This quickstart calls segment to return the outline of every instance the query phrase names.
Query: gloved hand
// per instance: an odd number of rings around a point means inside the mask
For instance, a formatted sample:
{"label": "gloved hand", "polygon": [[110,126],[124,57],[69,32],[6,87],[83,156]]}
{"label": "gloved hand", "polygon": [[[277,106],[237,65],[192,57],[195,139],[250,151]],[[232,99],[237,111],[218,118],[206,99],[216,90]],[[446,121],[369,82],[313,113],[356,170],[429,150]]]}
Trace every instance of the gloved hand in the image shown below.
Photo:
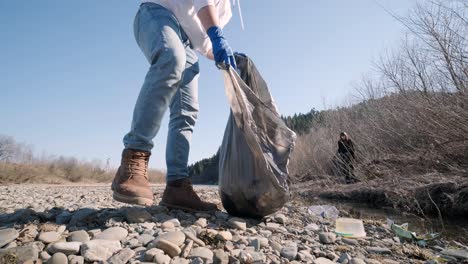
{"label": "gloved hand", "polygon": [[229,64],[235,69],[237,68],[233,52],[224,36],[223,32],[221,28],[216,26],[212,26],[212,27],[208,29],[207,33],[211,41],[212,45],[212,50],[216,64],[219,68],[223,68],[221,64],[224,64],[226,68]]}

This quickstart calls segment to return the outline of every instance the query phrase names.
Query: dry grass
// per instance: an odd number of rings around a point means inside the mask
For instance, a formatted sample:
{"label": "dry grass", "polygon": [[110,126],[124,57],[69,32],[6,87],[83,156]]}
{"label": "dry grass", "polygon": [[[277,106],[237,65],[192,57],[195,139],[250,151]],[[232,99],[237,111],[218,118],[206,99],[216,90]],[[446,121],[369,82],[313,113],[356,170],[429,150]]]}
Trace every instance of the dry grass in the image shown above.
{"label": "dry grass", "polygon": [[[8,163],[2,162],[0,164],[0,184],[23,183],[37,183],[52,184],[75,183],[110,183],[115,175],[115,169],[109,170],[104,169],[86,162],[79,162],[72,166],[61,164],[56,161],[52,161],[48,162],[27,164]],[[165,172],[155,169],[149,169],[149,178],[152,183],[165,183]]]}

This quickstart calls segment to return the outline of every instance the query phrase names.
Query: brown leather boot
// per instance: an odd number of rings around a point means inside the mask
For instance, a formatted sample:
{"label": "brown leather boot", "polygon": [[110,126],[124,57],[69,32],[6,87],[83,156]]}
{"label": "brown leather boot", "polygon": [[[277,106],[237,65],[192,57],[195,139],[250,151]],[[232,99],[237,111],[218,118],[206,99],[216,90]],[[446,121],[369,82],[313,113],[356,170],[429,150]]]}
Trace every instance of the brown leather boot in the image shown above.
{"label": "brown leather boot", "polygon": [[118,169],[112,184],[113,196],[114,199],[120,202],[132,204],[145,205],[149,206],[153,204],[153,194],[148,179],[147,168],[150,155],[150,152],[128,149],[123,150],[121,164]]}
{"label": "brown leather boot", "polygon": [[200,212],[205,211],[213,211],[217,210],[216,204],[201,201],[201,200],[194,190],[190,179],[179,179],[181,180],[171,181],[167,183],[160,205],[165,206],[171,208],[181,209],[189,211],[196,211]]}

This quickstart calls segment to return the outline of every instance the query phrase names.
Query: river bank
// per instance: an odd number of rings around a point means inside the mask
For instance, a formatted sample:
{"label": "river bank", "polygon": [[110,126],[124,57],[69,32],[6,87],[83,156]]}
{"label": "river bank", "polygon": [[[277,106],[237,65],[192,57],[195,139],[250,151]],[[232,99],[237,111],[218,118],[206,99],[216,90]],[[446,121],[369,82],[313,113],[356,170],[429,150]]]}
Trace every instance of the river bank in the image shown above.
{"label": "river bank", "polygon": [[[364,226],[367,234],[365,238],[353,239],[336,236],[334,221],[315,217],[307,212],[308,205],[300,199],[293,198],[280,212],[262,219],[234,218],[222,211],[211,213],[188,213],[159,206],[145,207],[131,207],[112,201],[109,186],[59,186],[11,185],[0,187],[0,243],[0,258],[3,262],[36,259],[36,263],[91,263],[97,261],[106,261],[110,263],[141,263],[145,262],[162,263],[357,263],[433,263],[440,255],[454,263],[466,262],[464,251],[454,251],[455,247],[461,248],[459,242],[439,240],[429,247],[421,248],[410,243],[401,243],[382,221],[364,218]],[[220,204],[217,187],[197,186],[197,190],[204,199]],[[157,203],[161,197],[163,185],[155,185],[153,189]],[[353,213],[342,210],[344,216]]]}

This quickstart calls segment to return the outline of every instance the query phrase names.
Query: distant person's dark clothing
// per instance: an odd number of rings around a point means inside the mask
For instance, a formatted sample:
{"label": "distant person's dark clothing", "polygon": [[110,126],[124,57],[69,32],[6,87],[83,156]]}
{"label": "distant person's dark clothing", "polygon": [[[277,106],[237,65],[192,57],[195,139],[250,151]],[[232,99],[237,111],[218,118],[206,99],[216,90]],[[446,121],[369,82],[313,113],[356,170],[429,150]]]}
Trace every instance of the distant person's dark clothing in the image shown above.
{"label": "distant person's dark clothing", "polygon": [[347,160],[350,160],[351,158],[355,159],[354,145],[351,139],[344,139],[346,140],[340,139],[338,142],[338,154],[342,157],[346,157]]}
{"label": "distant person's dark clothing", "polygon": [[351,183],[356,181],[354,174],[354,167],[353,163],[355,159],[355,150],[354,145],[351,139],[347,138],[345,139],[340,139],[338,142],[338,155],[340,159],[342,164],[341,168],[343,173],[345,177],[346,183]]}

